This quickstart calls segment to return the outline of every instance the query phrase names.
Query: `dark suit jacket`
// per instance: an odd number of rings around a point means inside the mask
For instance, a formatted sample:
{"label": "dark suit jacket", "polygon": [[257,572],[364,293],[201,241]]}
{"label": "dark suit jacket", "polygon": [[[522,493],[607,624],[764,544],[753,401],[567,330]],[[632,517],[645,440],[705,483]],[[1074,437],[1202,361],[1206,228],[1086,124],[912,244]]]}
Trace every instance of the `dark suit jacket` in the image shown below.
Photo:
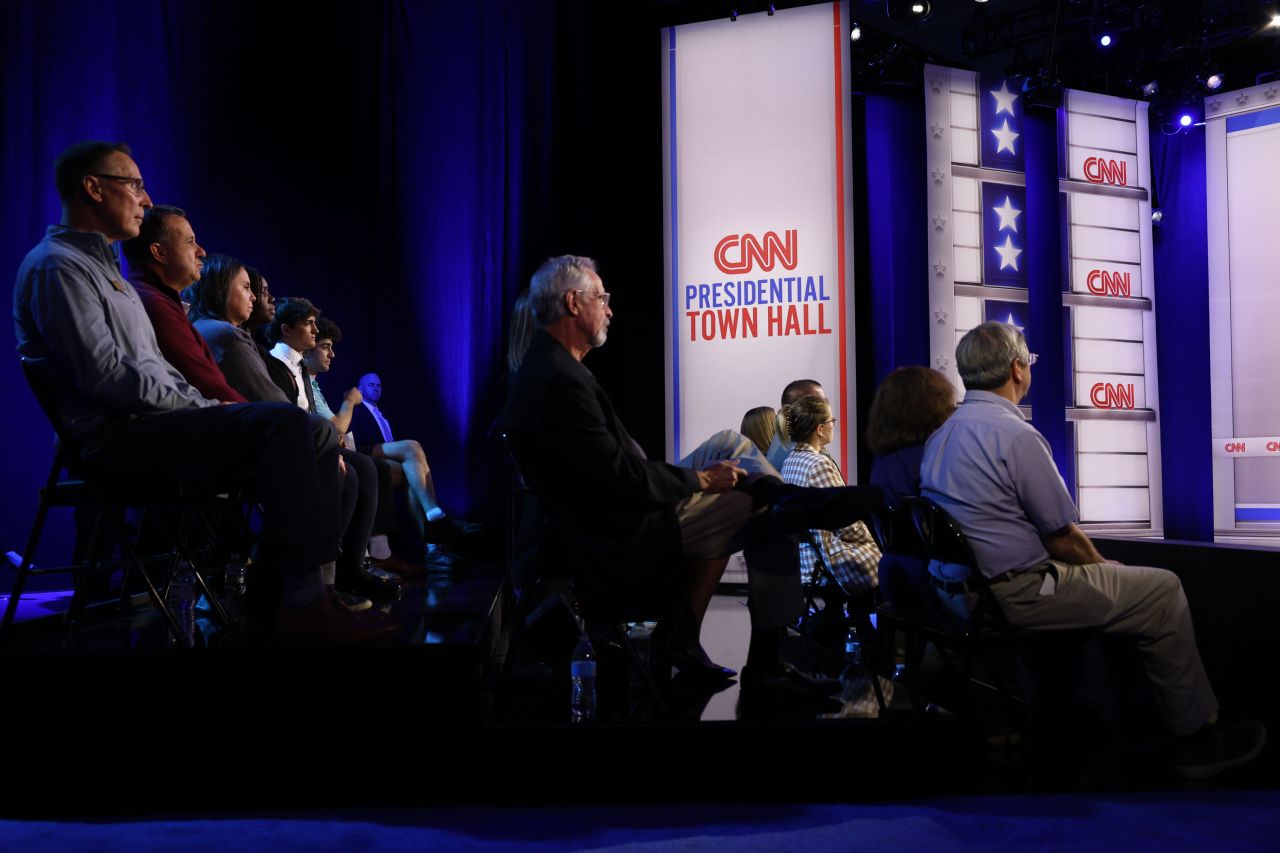
{"label": "dark suit jacket", "polygon": [[349,431],[354,435],[358,449],[362,452],[370,452],[374,446],[385,443],[382,433],[375,419],[366,406],[362,404],[354,408]]}
{"label": "dark suit jacket", "polygon": [[547,333],[539,329],[512,384],[510,397],[499,423],[524,474],[542,500],[560,532],[569,541],[576,555],[604,566],[630,567],[650,571],[679,561],[680,531],[673,507],[699,489],[696,471],[645,459],[633,450],[635,445],[592,373]]}

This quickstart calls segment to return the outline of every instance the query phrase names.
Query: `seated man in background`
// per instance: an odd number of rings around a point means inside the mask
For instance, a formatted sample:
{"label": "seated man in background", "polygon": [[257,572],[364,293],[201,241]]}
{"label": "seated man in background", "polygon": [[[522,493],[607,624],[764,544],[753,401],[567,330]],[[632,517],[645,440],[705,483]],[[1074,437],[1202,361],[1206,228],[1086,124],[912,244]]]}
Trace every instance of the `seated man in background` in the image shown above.
{"label": "seated man in background", "polygon": [[430,468],[421,444],[415,440],[395,440],[389,423],[379,407],[382,401],[382,381],[376,373],[367,373],[359,378],[358,387],[362,404],[354,407],[350,428],[359,451],[398,463],[407,485],[412,515],[419,527],[425,546],[424,561],[428,568],[447,569],[456,564],[458,557],[447,547],[462,537],[480,533],[481,525],[445,514],[437,498]]}
{"label": "seated man in background", "polygon": [[[340,436],[348,440],[353,410],[361,404],[361,393],[358,388],[351,388],[344,395],[339,410],[335,413],[329,405],[318,383],[318,376],[330,371],[336,344],[342,340],[342,332],[335,322],[321,315],[316,321],[316,346],[304,354],[303,361],[307,369],[316,413],[333,423]],[[389,488],[406,484],[406,479],[398,466],[389,465],[383,459],[374,459],[379,468],[381,486],[384,479],[381,475],[385,466],[387,489],[379,491],[379,505],[368,547],[369,560],[373,565],[367,570],[375,576],[389,572],[403,576],[417,576],[423,574],[424,566],[409,563],[391,551],[388,536],[395,528],[395,503]],[[354,451],[354,444],[349,444],[346,449]]]}
{"label": "seated man in background", "polygon": [[[1187,778],[1203,778],[1253,759],[1265,744],[1265,729],[1254,720],[1240,720],[1229,726],[1217,726],[1218,704],[1197,649],[1189,607],[1178,577],[1164,569],[1127,566],[1105,560],[1076,522],[1079,516],[1042,435],[1026,422],[1017,406],[1029,391],[1035,355],[1030,353],[1021,331],[1009,324],[988,321],[967,332],[956,348],[956,363],[967,392],[961,406],[926,441],[921,472],[922,494],[940,504],[958,523],[1009,622],[1026,630],[1063,630],[1089,628],[1136,639],[1163,716],[1175,739],[1174,770]],[[938,578],[939,593],[946,595],[945,578]]]}
{"label": "seated man in background", "polygon": [[136,237],[150,202],[138,167],[124,144],[82,142],[62,152],[55,169],[63,218],[26,257],[18,272],[13,304],[19,352],[52,388],[61,435],[79,445],[86,470],[99,476],[145,482],[183,478],[221,484],[229,477],[254,475],[265,514],[259,556],[268,581],[251,588],[246,611],[252,622],[316,641],[361,642],[394,634],[397,625],[344,611],[325,593],[319,566],[336,555],[339,476],[334,431],[285,405],[222,404],[201,394],[164,358],[137,292],[123,281],[111,243]]}
{"label": "seated man in background", "polygon": [[[339,448],[339,454],[349,468],[356,473],[358,492],[354,514],[344,536],[342,553],[336,565],[335,586],[343,590],[354,590],[365,594],[398,596],[401,591],[400,579],[384,571],[373,573],[365,563],[369,542],[380,506],[384,501],[390,503],[391,474],[388,466],[377,460],[345,448]],[[267,371],[282,393],[299,408],[319,417],[307,368],[302,355],[315,347],[319,309],[305,298],[291,297],[277,299],[274,317],[266,333],[274,343],[266,361]]]}

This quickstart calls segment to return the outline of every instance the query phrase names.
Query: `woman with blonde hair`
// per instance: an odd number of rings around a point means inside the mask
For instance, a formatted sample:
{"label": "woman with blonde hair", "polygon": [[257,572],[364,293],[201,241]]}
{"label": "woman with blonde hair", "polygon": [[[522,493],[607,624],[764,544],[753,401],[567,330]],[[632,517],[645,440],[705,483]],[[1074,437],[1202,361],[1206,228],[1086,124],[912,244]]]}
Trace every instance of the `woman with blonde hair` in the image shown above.
{"label": "woman with blonde hair", "polygon": [[[820,560],[826,564],[842,590],[852,599],[872,593],[878,585],[878,565],[881,554],[864,523],[856,522],[835,532],[817,529],[811,530],[808,540],[800,542],[799,551],[802,580],[809,583]],[[819,451],[834,439],[836,420],[827,399],[812,394],[782,408],[788,437],[796,444],[782,466],[782,478],[787,483],[809,487],[830,487],[846,485],[834,461]]]}
{"label": "woman with blonde hair", "polygon": [[745,413],[740,426],[740,433],[749,439],[760,449],[761,453],[767,454],[776,432],[776,411],[770,406],[761,406],[752,409]]}

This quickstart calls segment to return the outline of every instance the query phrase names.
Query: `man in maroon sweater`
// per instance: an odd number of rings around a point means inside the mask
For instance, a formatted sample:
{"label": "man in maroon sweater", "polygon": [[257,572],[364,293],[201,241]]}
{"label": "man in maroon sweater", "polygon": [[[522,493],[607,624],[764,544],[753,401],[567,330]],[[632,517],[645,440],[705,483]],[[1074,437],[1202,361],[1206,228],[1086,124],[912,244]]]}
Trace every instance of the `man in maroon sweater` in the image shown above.
{"label": "man in maroon sweater", "polygon": [[230,403],[248,402],[243,396],[230,386],[217,364],[207,343],[190,322],[179,292],[200,278],[205,250],[196,242],[193,230],[182,208],[160,205],[147,210],[137,237],[124,241],[123,250],[129,266],[129,277],[153,326],[160,349],[166,359],[204,396]]}

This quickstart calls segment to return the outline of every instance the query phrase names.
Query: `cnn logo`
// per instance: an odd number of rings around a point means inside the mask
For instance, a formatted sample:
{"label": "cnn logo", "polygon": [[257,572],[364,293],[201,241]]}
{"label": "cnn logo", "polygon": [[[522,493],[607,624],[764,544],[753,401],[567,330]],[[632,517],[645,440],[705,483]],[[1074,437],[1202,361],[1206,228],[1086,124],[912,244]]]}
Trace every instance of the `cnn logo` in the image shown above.
{"label": "cnn logo", "polygon": [[1120,273],[1094,269],[1088,274],[1086,284],[1090,293],[1098,295],[1131,297],[1131,273],[1127,272]]}
{"label": "cnn logo", "polygon": [[716,265],[724,274],[732,275],[750,272],[755,264],[763,271],[772,271],[777,263],[787,270],[794,270],[798,262],[798,238],[796,228],[783,231],[785,237],[780,237],[776,232],[766,231],[761,239],[751,234],[730,234],[721,239],[714,249],[714,260]]}
{"label": "cnn logo", "polygon": [[1093,385],[1090,391],[1090,400],[1095,407],[1103,409],[1135,409],[1135,393],[1133,384],[1117,384],[1100,382]]}
{"label": "cnn logo", "polygon": [[1091,156],[1085,160],[1083,166],[1086,179],[1092,183],[1127,186],[1127,163],[1095,156]]}

